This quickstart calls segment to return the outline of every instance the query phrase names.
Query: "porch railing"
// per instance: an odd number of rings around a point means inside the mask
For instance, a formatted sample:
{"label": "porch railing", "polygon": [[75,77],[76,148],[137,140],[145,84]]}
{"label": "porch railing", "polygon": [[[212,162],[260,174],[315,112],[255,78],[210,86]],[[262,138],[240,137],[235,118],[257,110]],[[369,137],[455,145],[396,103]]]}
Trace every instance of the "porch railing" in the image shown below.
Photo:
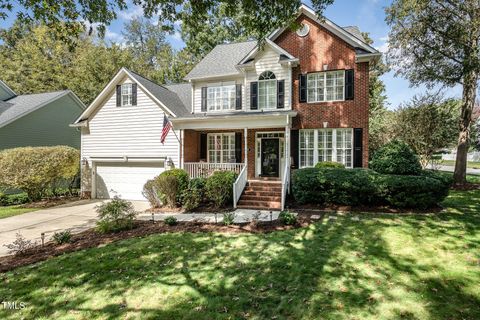
{"label": "porch railing", "polygon": [[184,165],[184,170],[188,173],[191,178],[197,178],[201,177],[206,178],[216,171],[232,171],[240,174],[245,165],[244,163],[218,163],[196,162],[185,162]]}
{"label": "porch railing", "polygon": [[247,183],[247,166],[245,165],[238,176],[234,184],[233,185],[233,204],[234,208],[237,208],[237,204],[240,198]]}
{"label": "porch railing", "polygon": [[287,193],[289,191],[290,179],[290,162],[288,158],[287,158],[285,162],[285,166],[284,173],[282,181],[282,186],[281,205],[281,210],[283,210],[285,209],[285,205]]}

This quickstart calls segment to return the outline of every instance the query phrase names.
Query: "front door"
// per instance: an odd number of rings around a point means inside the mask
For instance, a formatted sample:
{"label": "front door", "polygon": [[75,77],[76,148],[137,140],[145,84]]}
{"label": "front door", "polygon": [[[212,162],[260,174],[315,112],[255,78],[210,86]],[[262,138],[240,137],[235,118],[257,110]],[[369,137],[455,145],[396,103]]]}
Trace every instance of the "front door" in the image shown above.
{"label": "front door", "polygon": [[279,159],[280,161],[279,152],[279,138],[262,138],[261,141],[261,176],[266,177],[279,177]]}

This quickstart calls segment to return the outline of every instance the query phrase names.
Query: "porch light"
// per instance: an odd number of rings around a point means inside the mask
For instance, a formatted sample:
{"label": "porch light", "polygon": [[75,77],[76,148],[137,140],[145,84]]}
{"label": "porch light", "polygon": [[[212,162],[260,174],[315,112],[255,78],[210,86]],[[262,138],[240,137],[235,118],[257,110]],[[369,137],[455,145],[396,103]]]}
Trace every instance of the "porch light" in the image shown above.
{"label": "porch light", "polygon": [[324,64],[323,66],[323,70],[325,71],[328,70],[328,64]]}
{"label": "porch light", "polygon": [[323,126],[324,128],[328,128],[328,122],[323,122]]}
{"label": "porch light", "polygon": [[87,158],[85,157],[83,157],[81,161],[81,165],[83,166],[87,166],[88,162]]}

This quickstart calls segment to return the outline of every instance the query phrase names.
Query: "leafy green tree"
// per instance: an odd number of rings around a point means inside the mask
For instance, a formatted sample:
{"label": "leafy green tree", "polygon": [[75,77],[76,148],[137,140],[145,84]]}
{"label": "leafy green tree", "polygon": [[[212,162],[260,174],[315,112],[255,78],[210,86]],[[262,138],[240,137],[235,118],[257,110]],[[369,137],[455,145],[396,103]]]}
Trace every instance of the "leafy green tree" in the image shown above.
{"label": "leafy green tree", "polygon": [[399,108],[397,112],[394,128],[395,137],[407,143],[419,156],[423,167],[426,167],[432,158],[433,154],[440,149],[455,146],[458,124],[460,104],[458,100],[452,99],[444,99],[437,93],[431,93],[412,97],[411,100]]}
{"label": "leafy green tree", "polygon": [[429,88],[436,85],[449,86],[461,85],[463,89],[460,126],[457,145],[457,155],[454,175],[455,183],[460,184],[466,183],[467,152],[469,148],[472,113],[476,97],[480,71],[480,2],[476,0],[458,0],[454,1],[446,0],[395,0],[386,10],[387,16],[386,21],[392,27],[389,36],[389,43],[390,49],[388,54],[389,60],[397,66],[397,73],[409,79],[412,85],[426,84]]}

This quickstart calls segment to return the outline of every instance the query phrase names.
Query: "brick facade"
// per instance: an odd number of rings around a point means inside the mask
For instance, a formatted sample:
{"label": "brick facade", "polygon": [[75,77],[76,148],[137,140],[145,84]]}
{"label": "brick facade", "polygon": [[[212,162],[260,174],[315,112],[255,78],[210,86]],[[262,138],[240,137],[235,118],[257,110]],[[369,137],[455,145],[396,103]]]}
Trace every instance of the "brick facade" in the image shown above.
{"label": "brick facade", "polygon": [[[293,83],[292,98],[292,106],[299,114],[294,118],[292,129],[306,129],[323,128],[323,123],[327,122],[329,128],[363,128],[363,166],[368,167],[368,114],[369,98],[368,93],[369,71],[368,63],[355,63],[355,49],[342,40],[307,17],[303,15],[296,21],[309,25],[310,29],[309,34],[304,37],[299,37],[294,31],[286,30],[274,42],[294,56],[299,58],[300,65],[292,70]],[[323,71],[324,65],[328,65],[327,70],[348,69],[354,69],[355,78],[354,83],[354,99],[346,101],[313,103],[299,103],[299,74],[303,73]]]}

